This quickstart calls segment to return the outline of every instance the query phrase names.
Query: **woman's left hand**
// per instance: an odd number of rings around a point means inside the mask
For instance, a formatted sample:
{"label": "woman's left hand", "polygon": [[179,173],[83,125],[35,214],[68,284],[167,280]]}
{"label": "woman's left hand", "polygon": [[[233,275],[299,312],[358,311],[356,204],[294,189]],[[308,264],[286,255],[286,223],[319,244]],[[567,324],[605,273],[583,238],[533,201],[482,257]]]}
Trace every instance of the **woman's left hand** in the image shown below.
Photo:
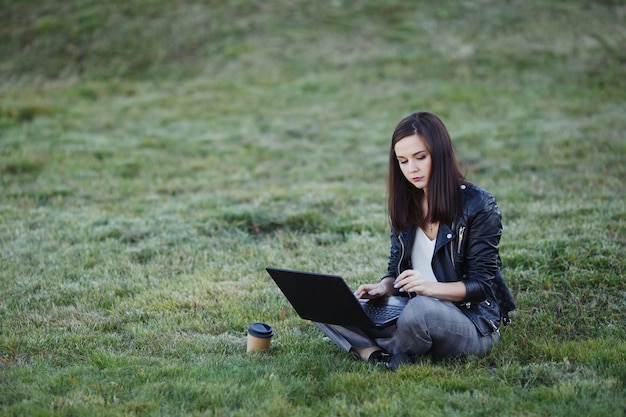
{"label": "woman's left hand", "polygon": [[397,277],[393,284],[395,288],[402,292],[409,292],[442,300],[457,302],[464,301],[467,294],[466,286],[462,281],[448,282],[440,282],[426,281],[422,274],[416,270],[405,270]]}
{"label": "woman's left hand", "polygon": [[435,282],[427,281],[419,271],[410,269],[404,271],[398,276],[394,282],[394,288],[398,289],[401,292],[411,292],[420,295],[427,296],[431,296],[431,290]]}

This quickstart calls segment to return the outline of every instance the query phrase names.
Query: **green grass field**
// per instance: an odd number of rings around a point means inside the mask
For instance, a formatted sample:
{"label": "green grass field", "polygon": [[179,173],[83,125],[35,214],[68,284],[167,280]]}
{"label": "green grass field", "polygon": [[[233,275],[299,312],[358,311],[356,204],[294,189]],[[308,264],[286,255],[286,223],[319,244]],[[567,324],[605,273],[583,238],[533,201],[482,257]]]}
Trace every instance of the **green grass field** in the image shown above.
{"label": "green grass field", "polygon": [[[471,1],[329,0],[317,2],[278,0],[191,1],[0,0],[0,395],[0,415],[9,416],[619,416],[626,412],[626,203],[626,5],[621,1]],[[494,193],[502,210],[505,232],[501,247],[505,276],[519,305],[497,348],[488,357],[438,363],[426,359],[393,374],[357,361],[325,340],[312,324],[299,318],[263,270],[268,265],[344,275],[352,286],[378,279],[385,272],[389,247],[385,187],[389,137],[398,120],[414,110],[432,110],[446,121],[468,178]],[[276,331],[269,354],[246,354],[246,329],[252,321],[268,321]]]}

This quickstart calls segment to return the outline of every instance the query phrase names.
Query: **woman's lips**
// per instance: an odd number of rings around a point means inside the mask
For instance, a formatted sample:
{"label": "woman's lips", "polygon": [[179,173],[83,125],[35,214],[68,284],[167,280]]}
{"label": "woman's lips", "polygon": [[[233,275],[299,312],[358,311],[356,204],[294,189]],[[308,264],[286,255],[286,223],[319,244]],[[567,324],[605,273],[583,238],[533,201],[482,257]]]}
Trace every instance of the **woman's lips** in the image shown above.
{"label": "woman's lips", "polygon": [[423,177],[414,177],[412,178],[413,182],[419,182],[423,180],[425,178]]}

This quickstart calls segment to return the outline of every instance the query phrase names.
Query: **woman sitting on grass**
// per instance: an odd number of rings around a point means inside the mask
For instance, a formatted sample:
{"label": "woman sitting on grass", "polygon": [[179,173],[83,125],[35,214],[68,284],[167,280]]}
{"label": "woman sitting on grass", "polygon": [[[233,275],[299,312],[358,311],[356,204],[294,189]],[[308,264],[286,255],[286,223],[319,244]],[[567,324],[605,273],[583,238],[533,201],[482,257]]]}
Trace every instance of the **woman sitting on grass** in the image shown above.
{"label": "woman sitting on grass", "polygon": [[508,312],[516,307],[501,274],[501,261],[499,255],[499,241],[502,234],[501,213],[493,196],[465,179],[458,166],[449,134],[441,119],[432,113],[420,112],[409,115],[398,124],[392,136],[389,159],[388,206],[392,229],[388,271],[379,283],[361,285],[354,294],[359,298],[371,299],[389,295],[403,295],[411,298],[395,325],[382,330],[374,330],[316,323],[323,333],[338,345],[362,359],[376,364],[385,363],[392,371],[402,364],[411,362],[419,355],[430,354],[436,358],[457,358],[488,353],[498,341],[500,323],[508,324]]}

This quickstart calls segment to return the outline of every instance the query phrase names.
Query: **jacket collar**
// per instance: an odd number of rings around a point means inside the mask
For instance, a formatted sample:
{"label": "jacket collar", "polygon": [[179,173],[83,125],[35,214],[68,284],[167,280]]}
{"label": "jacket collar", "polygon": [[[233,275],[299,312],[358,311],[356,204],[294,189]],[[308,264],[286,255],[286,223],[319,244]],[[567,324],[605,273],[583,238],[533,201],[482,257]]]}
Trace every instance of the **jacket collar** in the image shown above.
{"label": "jacket collar", "polygon": [[449,225],[440,223],[436,241],[435,248],[436,253],[439,249],[447,244],[455,238],[455,233]]}

